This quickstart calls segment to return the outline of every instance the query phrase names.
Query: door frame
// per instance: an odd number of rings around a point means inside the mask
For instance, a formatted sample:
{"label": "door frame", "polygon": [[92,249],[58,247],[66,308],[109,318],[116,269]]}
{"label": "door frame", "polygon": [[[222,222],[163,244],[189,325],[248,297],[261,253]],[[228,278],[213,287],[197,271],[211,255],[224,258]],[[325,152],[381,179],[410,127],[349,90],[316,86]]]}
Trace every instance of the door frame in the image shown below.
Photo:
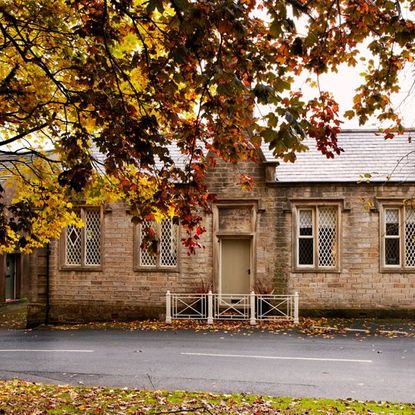
{"label": "door frame", "polygon": [[[256,270],[256,246],[258,219],[261,211],[260,206],[260,200],[256,199],[220,199],[212,207],[212,237],[213,249],[212,256],[213,266],[212,273],[214,290],[218,293],[221,293],[221,240],[226,238],[231,239],[235,239],[242,238],[251,240],[250,249],[251,247],[250,264],[251,264],[250,287],[251,291],[255,282]],[[219,210],[222,208],[232,208],[236,209],[241,208],[249,208],[251,213],[250,224],[249,230],[243,232],[234,230],[226,231],[219,228]]]}
{"label": "door frame", "polygon": [[[223,246],[222,244],[223,240],[247,240],[250,242],[249,247],[250,254],[249,259],[249,265],[250,275],[249,282],[250,280],[249,286],[249,290],[248,295],[251,291],[255,281],[255,267],[253,266],[254,262],[253,237],[252,235],[228,235],[224,236],[218,236],[219,248],[219,259],[218,282],[218,292],[221,296],[222,292],[222,254],[223,256],[222,250]],[[230,293],[233,294],[244,294],[242,293]]]}
{"label": "door frame", "polygon": [[7,263],[7,256],[14,262],[13,289],[14,297],[7,300],[18,300],[21,296],[21,288],[22,266],[22,254],[14,252],[11,253],[3,254],[2,268],[2,272],[3,278],[1,290],[3,299],[2,297],[0,300],[5,301],[6,299],[6,285]]}

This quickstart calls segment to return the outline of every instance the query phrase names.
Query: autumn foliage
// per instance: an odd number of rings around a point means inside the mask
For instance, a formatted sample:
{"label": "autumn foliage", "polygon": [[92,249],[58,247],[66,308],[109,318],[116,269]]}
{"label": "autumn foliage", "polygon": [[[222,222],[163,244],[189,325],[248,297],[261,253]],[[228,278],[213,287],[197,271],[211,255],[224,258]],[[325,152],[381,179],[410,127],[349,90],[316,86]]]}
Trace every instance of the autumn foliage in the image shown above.
{"label": "autumn foliage", "polygon": [[[329,158],[341,153],[336,138],[340,128],[338,104],[327,92],[317,90],[314,98],[307,101],[293,85],[296,78],[306,71],[313,80],[320,74],[335,70],[342,64],[355,66],[363,47],[370,51],[365,74],[347,117],[357,117],[362,124],[373,114],[391,123],[386,133],[391,136],[403,128],[391,105],[390,94],[399,90],[398,73],[413,57],[415,24],[411,17],[415,1],[367,0],[194,0],[0,0],[0,127],[1,131],[0,152],[4,175],[11,174],[23,184],[13,199],[1,204],[0,238],[1,250],[36,247],[54,238],[62,227],[76,220],[72,211],[74,203],[82,198],[99,203],[109,197],[122,199],[129,203],[134,221],[174,215],[188,232],[184,242],[192,252],[203,229],[199,210],[208,209],[211,201],[204,179],[210,165],[208,153],[232,162],[254,158],[261,143],[266,142],[278,158],[294,162],[296,152],[307,150],[302,141],[306,134],[316,139],[317,147]],[[172,149],[181,153],[181,164],[174,163]],[[241,177],[244,187],[252,186],[248,177]],[[49,207],[49,214],[38,213]],[[32,162],[41,159],[39,167]]]}

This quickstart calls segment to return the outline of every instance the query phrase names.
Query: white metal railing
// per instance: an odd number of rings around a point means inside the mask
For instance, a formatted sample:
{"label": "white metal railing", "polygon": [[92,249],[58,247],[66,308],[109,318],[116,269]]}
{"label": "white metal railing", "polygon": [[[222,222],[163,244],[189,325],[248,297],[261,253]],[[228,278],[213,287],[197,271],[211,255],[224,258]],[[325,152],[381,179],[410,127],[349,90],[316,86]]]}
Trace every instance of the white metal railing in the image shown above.
{"label": "white metal railing", "polygon": [[[208,307],[207,303],[208,299],[208,294],[186,294],[178,295],[170,294],[171,314],[176,319],[206,319],[207,317]],[[167,306],[168,301],[165,302]],[[165,299],[167,300],[168,294]]]}
{"label": "white metal railing", "polygon": [[220,294],[211,292],[200,294],[180,294],[167,291],[166,296],[166,323],[171,323],[173,319],[206,319],[208,324],[213,324],[213,320],[249,320],[251,325],[255,325],[257,321],[270,320],[291,320],[297,325],[299,321],[299,296],[297,292],[292,295],[283,295],[257,294],[253,292],[249,294]]}

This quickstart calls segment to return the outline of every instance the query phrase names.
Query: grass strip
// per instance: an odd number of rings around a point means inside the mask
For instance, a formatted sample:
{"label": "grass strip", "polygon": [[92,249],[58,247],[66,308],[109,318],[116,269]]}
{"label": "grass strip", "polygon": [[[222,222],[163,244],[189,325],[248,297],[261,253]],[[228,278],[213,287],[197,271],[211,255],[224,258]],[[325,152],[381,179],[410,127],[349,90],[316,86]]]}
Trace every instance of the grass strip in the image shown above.
{"label": "grass strip", "polygon": [[0,414],[6,415],[75,414],[130,414],[138,415],[145,414],[153,415],[160,414],[250,414],[326,415],[339,414],[368,414],[409,415],[415,413],[415,404],[394,403],[386,402],[358,401],[349,399],[343,400],[274,397],[240,394],[227,394],[197,393],[180,391],[170,392],[157,390],[153,391],[122,388],[111,388],[59,385],[51,385],[34,383],[17,380],[0,381]]}

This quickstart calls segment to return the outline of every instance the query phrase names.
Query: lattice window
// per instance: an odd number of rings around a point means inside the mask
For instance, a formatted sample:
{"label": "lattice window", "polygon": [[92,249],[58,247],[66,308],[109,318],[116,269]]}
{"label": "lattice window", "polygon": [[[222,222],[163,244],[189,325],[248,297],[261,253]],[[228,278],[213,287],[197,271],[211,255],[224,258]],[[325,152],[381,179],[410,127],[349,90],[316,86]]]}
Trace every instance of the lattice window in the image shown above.
{"label": "lattice window", "polygon": [[82,253],[81,229],[74,226],[68,226],[66,233],[66,241],[65,264],[67,265],[81,265]]}
{"label": "lattice window", "polygon": [[383,226],[383,257],[384,265],[388,267],[408,268],[415,269],[415,208],[411,206],[401,206],[389,207],[385,206],[383,214],[384,221]]}
{"label": "lattice window", "polygon": [[322,267],[332,267],[336,265],[336,241],[337,209],[334,207],[322,207],[318,209],[318,265]]}
{"label": "lattice window", "polygon": [[405,210],[405,265],[409,267],[415,267],[415,209],[411,207],[407,207]]}
{"label": "lattice window", "polygon": [[[147,266],[153,267],[157,265],[157,259],[156,255],[153,254],[147,249],[139,247],[139,258],[140,266],[148,267]],[[147,228],[152,227],[154,230],[156,234],[157,230],[157,224],[154,222],[149,221],[145,221],[141,224],[140,229],[140,245],[145,235],[146,229]]]}
{"label": "lattice window", "polygon": [[84,228],[78,228],[74,226],[68,226],[65,235],[65,266],[99,266],[101,263],[101,213],[99,209],[95,208],[81,208],[79,211],[79,215],[84,223]]}
{"label": "lattice window", "polygon": [[160,225],[160,265],[162,266],[175,267],[177,264],[177,234],[176,229],[171,220],[163,220]]}
{"label": "lattice window", "polygon": [[314,269],[319,268],[334,268],[337,264],[337,222],[338,210],[337,206],[317,206],[309,208],[300,208],[298,211],[298,227],[297,262],[299,267],[305,267]]}
{"label": "lattice window", "polygon": [[85,210],[84,214],[85,228],[85,265],[100,265],[101,261],[101,215],[99,210]]}
{"label": "lattice window", "polygon": [[[173,224],[172,220],[162,220],[160,223],[145,221],[141,224],[139,232],[140,239],[139,250],[139,267],[152,267],[173,268],[177,266],[178,242],[178,230],[177,226]],[[152,227],[156,236],[157,244],[156,252],[151,252],[141,246],[141,241],[142,241],[146,231],[146,227]]]}
{"label": "lattice window", "polygon": [[298,257],[298,261],[299,265],[313,265],[314,261],[314,252],[313,217],[313,212],[311,209],[307,210],[303,209],[299,211],[299,236]]}
{"label": "lattice window", "polygon": [[389,208],[385,210],[385,230],[384,249],[385,265],[400,265],[400,208]]}

